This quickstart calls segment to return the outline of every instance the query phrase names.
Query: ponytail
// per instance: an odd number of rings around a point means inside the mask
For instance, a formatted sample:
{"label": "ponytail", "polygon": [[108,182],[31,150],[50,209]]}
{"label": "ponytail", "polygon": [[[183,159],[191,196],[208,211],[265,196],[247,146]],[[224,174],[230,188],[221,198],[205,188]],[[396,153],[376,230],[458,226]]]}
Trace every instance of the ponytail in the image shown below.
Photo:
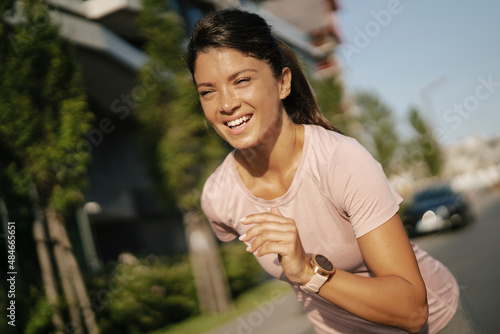
{"label": "ponytail", "polygon": [[315,95],[307,79],[296,55],[292,49],[285,43],[278,39],[279,46],[283,54],[285,61],[285,66],[290,69],[292,76],[292,87],[289,96],[283,100],[283,104],[287,113],[293,122],[297,124],[313,124],[321,126],[326,129],[341,133],[341,132],[328,121],[321,112]]}

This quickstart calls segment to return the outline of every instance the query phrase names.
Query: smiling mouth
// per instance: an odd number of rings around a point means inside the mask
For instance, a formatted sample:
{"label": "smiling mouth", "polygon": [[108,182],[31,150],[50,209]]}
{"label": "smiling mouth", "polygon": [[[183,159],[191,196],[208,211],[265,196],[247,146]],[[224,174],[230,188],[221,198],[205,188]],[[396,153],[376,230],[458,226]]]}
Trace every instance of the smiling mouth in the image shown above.
{"label": "smiling mouth", "polygon": [[245,115],[239,118],[225,123],[228,127],[232,129],[236,129],[243,126],[245,124],[250,120],[252,116],[250,115]]}

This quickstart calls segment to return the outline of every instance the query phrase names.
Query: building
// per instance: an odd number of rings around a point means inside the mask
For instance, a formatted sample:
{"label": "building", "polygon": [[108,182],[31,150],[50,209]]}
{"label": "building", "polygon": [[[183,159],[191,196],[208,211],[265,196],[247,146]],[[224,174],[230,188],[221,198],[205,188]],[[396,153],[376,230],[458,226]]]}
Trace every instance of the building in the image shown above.
{"label": "building", "polygon": [[[170,254],[186,251],[182,221],[179,213],[166,209],[155,194],[153,181],[148,174],[148,167],[143,158],[133,113],[136,103],[147,94],[147,85],[137,81],[137,71],[148,59],[142,48],[145,41],[135,21],[142,8],[141,0],[91,0],[87,1],[69,0],[51,0],[53,16],[60,23],[62,34],[75,43],[77,60],[81,63],[90,108],[96,119],[94,127],[87,135],[87,140],[91,144],[93,160],[90,170],[90,186],[85,195],[86,203],[77,215],[84,253],[91,268],[98,267],[98,263],[117,258],[120,253],[125,252],[148,254]],[[272,0],[265,1],[231,0],[170,0],[171,8],[184,18],[186,29],[189,33],[195,22],[210,10],[234,6],[239,6],[262,15],[274,28],[277,35],[300,53],[310,72],[319,76],[329,76],[337,70],[332,51],[340,40],[335,25],[335,11],[339,8],[334,0],[294,1]],[[152,69],[151,80],[157,80],[159,74]]]}

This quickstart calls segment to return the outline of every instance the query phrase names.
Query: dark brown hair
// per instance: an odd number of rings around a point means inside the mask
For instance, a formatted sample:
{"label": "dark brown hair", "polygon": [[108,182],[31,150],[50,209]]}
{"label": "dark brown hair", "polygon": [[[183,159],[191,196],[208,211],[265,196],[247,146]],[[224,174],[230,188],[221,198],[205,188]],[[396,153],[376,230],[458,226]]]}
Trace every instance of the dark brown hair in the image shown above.
{"label": "dark brown hair", "polygon": [[283,100],[283,105],[291,120],[297,124],[315,124],[330,130],[340,132],[324,117],[319,108],[316,98],[297,58],[292,49],[283,42],[274,37],[271,28],[262,17],[256,14],[236,9],[228,9],[209,13],[196,24],[188,46],[186,61],[194,80],[194,65],[198,55],[212,48],[227,48],[236,50],[244,54],[258,59],[268,63],[275,77],[280,78],[283,68],[288,67],[292,75],[292,85],[290,95]]}

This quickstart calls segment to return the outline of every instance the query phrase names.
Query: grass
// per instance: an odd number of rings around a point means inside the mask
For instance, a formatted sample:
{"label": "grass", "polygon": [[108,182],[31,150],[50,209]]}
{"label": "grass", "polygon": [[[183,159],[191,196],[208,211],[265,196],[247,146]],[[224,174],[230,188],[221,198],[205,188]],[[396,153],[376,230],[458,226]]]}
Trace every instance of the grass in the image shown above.
{"label": "grass", "polygon": [[291,291],[291,287],[287,283],[276,280],[270,280],[244,293],[234,301],[233,309],[225,313],[217,315],[202,315],[190,318],[178,324],[174,325],[155,331],[149,334],[200,334],[213,329],[243,314],[252,310],[261,303],[272,298],[276,293],[283,293]]}

